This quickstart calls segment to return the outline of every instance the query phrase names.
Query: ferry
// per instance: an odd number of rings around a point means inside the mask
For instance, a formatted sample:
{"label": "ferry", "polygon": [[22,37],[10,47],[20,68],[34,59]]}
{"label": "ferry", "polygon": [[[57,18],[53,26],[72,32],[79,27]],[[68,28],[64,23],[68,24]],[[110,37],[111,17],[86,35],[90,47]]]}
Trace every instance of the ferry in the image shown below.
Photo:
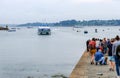
{"label": "ferry", "polygon": [[50,35],[51,34],[51,30],[50,27],[38,27],[38,35]]}

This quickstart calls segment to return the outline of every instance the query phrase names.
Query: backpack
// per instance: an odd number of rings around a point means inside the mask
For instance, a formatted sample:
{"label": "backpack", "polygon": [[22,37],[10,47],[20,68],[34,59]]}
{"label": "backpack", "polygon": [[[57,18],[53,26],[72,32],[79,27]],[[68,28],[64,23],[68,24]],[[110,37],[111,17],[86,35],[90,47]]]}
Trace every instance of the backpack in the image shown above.
{"label": "backpack", "polygon": [[116,54],[117,58],[119,58],[120,60],[120,45],[118,45],[116,49]]}

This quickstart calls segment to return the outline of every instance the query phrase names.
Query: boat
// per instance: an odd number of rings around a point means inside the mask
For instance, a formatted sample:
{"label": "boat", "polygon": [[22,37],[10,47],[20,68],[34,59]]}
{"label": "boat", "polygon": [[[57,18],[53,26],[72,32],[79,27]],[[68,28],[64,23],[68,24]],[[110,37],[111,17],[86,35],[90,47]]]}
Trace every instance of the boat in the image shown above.
{"label": "boat", "polygon": [[32,26],[29,26],[27,27],[28,29],[33,28]]}
{"label": "boat", "polygon": [[8,30],[8,32],[16,32],[16,30],[15,29],[12,29]]}
{"label": "boat", "polygon": [[84,33],[85,34],[87,34],[89,32],[85,30]]}
{"label": "boat", "polygon": [[50,35],[51,34],[51,30],[50,27],[38,27],[38,35]]}
{"label": "boat", "polygon": [[95,33],[97,33],[97,29],[95,29]]}

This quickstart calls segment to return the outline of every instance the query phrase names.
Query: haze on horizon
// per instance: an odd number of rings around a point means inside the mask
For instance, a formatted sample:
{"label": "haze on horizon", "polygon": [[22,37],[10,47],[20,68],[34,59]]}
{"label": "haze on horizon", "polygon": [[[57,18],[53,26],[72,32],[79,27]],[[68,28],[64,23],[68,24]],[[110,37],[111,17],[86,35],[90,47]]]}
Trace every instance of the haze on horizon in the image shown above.
{"label": "haze on horizon", "polygon": [[0,3],[0,24],[18,24],[32,22],[57,22],[63,20],[75,19],[76,20],[84,20],[101,19],[120,19],[120,0],[1,0]]}

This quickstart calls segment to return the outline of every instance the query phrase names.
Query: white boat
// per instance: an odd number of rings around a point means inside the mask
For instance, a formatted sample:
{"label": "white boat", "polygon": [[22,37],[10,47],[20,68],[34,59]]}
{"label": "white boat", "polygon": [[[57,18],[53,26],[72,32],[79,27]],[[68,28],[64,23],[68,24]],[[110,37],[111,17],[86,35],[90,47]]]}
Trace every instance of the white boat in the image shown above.
{"label": "white boat", "polygon": [[8,32],[16,32],[16,30],[15,29],[12,29],[8,30]]}
{"label": "white boat", "polygon": [[50,27],[39,27],[38,30],[38,34],[41,35],[50,35],[51,34],[51,30]]}

